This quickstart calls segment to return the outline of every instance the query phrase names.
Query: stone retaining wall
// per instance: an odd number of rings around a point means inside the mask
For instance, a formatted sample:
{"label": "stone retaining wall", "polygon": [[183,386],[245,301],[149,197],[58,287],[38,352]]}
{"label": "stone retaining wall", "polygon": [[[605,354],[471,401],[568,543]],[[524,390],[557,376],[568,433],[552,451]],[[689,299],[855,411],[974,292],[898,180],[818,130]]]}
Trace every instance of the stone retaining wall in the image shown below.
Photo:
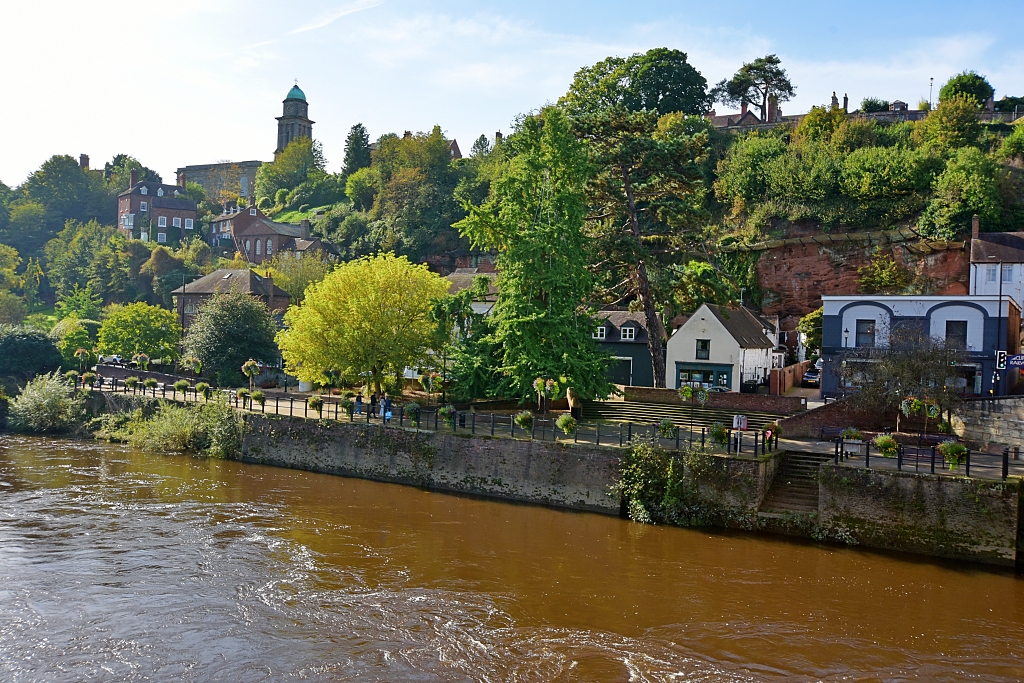
{"label": "stone retaining wall", "polygon": [[1014,567],[1019,552],[1023,551],[1020,524],[1021,485],[1019,481],[1002,482],[914,473],[851,468],[825,463],[819,471],[819,514],[814,535],[819,538],[872,547]]}
{"label": "stone retaining wall", "polygon": [[[705,407],[744,411],[756,411],[779,414],[790,414],[806,410],[806,399],[802,397],[749,394],[734,392],[710,392]],[[684,405],[676,390],[641,387],[625,387],[625,401],[632,402]]]}
{"label": "stone retaining wall", "polygon": [[954,431],[973,447],[983,449],[1024,446],[1024,396],[1012,396],[988,400],[968,401],[963,404],[960,415],[954,416],[952,423]]}

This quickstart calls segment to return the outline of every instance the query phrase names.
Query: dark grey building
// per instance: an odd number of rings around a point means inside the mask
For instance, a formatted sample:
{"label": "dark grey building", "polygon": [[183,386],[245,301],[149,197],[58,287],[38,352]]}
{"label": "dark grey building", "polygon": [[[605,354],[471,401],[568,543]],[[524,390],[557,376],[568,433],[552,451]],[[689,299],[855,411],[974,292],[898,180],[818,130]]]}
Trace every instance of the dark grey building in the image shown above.
{"label": "dark grey building", "polygon": [[654,387],[653,363],[648,345],[649,334],[646,327],[645,314],[626,311],[603,310],[598,313],[599,324],[591,335],[601,348],[613,357],[613,362],[608,371],[608,380],[616,384],[649,387]]}

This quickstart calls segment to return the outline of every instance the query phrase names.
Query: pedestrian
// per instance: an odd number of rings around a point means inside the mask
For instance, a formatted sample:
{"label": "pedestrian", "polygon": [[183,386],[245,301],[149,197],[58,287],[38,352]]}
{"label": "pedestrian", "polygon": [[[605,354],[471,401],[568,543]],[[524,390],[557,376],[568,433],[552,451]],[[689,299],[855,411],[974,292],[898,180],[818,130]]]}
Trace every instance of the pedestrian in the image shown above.
{"label": "pedestrian", "polygon": [[383,393],[380,401],[379,410],[379,416],[383,421],[385,414],[385,402],[389,401],[387,393]]}
{"label": "pedestrian", "polygon": [[356,395],[355,404],[355,414],[360,415],[362,414],[363,401],[361,393]]}
{"label": "pedestrian", "polygon": [[370,399],[368,415],[372,417],[377,413],[378,402],[376,393],[372,393]]}
{"label": "pedestrian", "polygon": [[385,394],[384,403],[384,414],[385,422],[389,424],[392,417],[392,400],[389,395]]}

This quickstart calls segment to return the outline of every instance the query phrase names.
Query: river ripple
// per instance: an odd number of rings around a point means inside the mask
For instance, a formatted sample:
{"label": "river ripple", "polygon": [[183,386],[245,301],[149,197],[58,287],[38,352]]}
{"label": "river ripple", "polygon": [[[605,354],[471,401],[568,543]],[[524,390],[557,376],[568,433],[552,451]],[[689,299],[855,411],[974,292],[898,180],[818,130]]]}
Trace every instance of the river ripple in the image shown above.
{"label": "river ripple", "polygon": [[635,525],[618,519],[427,492],[407,487],[236,463],[141,453],[105,444],[0,435],[0,678],[6,681],[701,681],[847,680],[1014,681],[1024,679],[1024,580],[1011,574],[974,567],[754,536]]}

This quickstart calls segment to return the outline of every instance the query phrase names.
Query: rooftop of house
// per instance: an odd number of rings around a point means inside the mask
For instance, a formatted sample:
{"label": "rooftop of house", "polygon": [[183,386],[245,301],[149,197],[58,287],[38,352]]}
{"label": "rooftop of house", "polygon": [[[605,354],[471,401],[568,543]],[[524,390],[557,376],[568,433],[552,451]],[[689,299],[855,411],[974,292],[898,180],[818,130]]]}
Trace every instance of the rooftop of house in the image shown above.
{"label": "rooftop of house", "polygon": [[[777,326],[772,321],[745,307],[730,307],[704,303],[702,307],[707,309],[722,325],[743,349],[775,349],[775,343],[765,334],[765,330],[774,331]],[[698,320],[701,308],[690,318],[688,322]]]}
{"label": "rooftop of house", "polygon": [[[648,340],[646,321],[646,315],[642,312],[633,312],[626,310],[602,310],[597,313],[597,317],[606,327],[604,342],[625,342],[646,344]],[[631,326],[637,328],[633,340],[624,340],[621,333],[622,327]]]}
{"label": "rooftop of house", "polygon": [[[289,294],[272,282],[272,279],[261,276],[251,269],[220,269],[188,284],[184,288],[184,294],[208,295],[238,291],[257,296],[269,296],[268,285],[273,286],[273,296],[290,298]],[[182,288],[180,287],[171,292],[172,295],[182,295]]]}
{"label": "rooftop of house", "polygon": [[488,289],[488,294],[485,300],[489,301],[493,301],[497,299],[498,290],[496,285],[497,277],[496,273],[481,272],[479,268],[458,268],[453,272],[445,277],[452,283],[450,289],[449,294],[455,294],[468,288],[472,287],[477,277],[482,275],[488,277],[490,281],[490,285]]}
{"label": "rooftop of house", "polygon": [[[184,189],[176,185],[170,185],[152,181],[139,181],[124,191],[118,194],[118,198],[134,194],[141,194],[154,197],[163,196],[174,197],[176,194],[184,196]],[[194,208],[195,203],[188,199]]]}
{"label": "rooftop of house", "polygon": [[972,263],[1024,263],[1024,232],[994,232],[990,233],[981,233],[978,237],[971,240],[970,259]]}

